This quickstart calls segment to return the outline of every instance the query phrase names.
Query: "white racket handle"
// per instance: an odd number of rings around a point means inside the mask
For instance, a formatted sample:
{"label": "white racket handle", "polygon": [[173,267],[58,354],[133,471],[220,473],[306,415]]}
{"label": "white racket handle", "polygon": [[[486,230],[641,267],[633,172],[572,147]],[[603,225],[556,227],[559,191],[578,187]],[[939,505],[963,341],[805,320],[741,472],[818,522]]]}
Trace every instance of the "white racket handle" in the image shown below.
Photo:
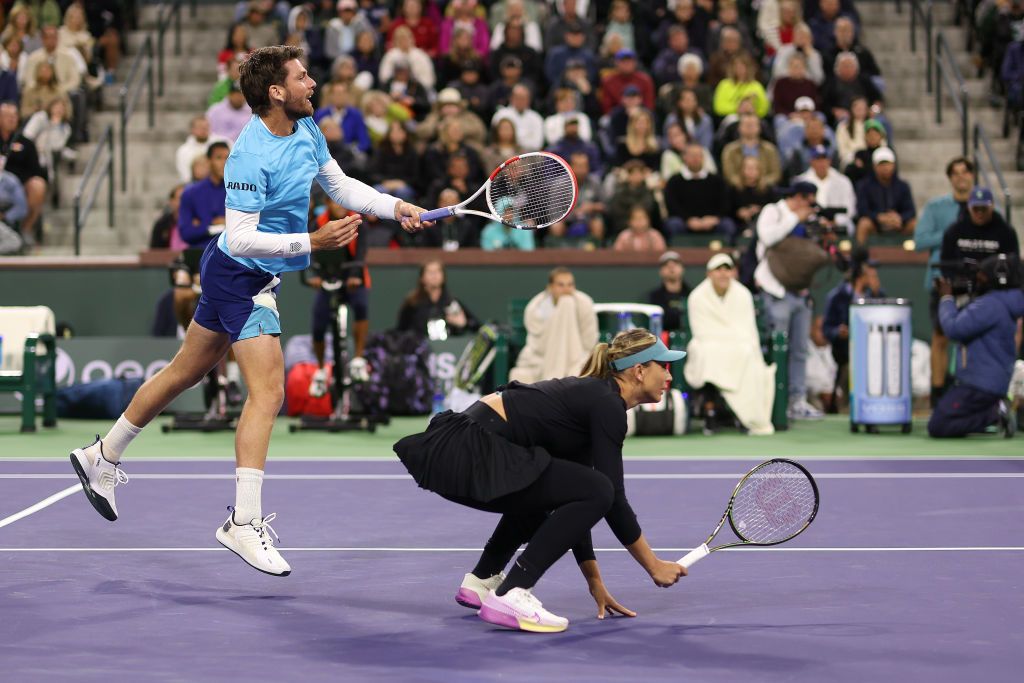
{"label": "white racket handle", "polygon": [[694,564],[708,555],[710,551],[707,544],[702,544],[691,551],[677,562],[679,564],[685,568],[689,569]]}

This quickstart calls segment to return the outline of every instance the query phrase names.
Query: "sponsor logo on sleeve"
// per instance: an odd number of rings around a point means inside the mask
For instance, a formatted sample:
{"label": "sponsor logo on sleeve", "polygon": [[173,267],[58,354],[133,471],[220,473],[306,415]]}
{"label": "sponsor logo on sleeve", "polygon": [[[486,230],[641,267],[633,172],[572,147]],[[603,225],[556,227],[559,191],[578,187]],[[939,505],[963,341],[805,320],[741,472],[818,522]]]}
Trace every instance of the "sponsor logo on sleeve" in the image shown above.
{"label": "sponsor logo on sleeve", "polygon": [[231,181],[226,183],[226,188],[230,190],[234,190],[254,192],[258,190],[255,184]]}

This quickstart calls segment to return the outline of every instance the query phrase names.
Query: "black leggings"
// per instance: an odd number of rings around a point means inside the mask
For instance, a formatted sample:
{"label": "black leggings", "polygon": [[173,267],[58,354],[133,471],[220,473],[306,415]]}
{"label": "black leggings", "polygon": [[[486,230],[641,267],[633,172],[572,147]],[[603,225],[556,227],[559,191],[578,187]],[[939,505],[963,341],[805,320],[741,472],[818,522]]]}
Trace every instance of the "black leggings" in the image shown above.
{"label": "black leggings", "polygon": [[[526,488],[485,503],[460,497],[446,497],[454,502],[483,511],[503,514],[488,542],[473,573],[480,578],[487,578],[501,571],[524,542],[529,544],[508,576],[512,585],[502,586],[506,590],[512,587],[531,588],[554,563],[580,541],[611,508],[614,498],[612,482],[603,474],[583,465],[553,457],[551,462],[539,478]],[[478,402],[466,413],[485,428],[501,436],[507,436],[507,424],[493,410]]]}

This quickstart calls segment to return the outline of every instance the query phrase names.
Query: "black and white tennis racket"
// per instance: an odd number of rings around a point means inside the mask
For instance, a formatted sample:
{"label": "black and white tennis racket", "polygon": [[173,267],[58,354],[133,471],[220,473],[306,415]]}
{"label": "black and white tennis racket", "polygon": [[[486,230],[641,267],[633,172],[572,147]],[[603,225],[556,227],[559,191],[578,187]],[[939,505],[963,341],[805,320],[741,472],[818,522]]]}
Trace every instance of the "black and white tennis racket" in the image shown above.
{"label": "black and white tennis racket", "polygon": [[[768,546],[780,544],[794,538],[806,529],[815,518],[819,503],[818,489],[815,481],[806,468],[794,461],[786,459],[772,459],[760,464],[748,472],[735,487],[725,511],[718,525],[703,544],[676,562],[687,569],[710,553],[720,549],[739,546]],[[712,547],[708,546],[727,522],[738,539]]]}
{"label": "black and white tennis racket", "polygon": [[[578,185],[573,171],[561,157],[547,152],[531,152],[508,159],[495,169],[485,183],[470,197],[458,204],[425,212],[420,215],[422,221],[434,221],[458,214],[469,214],[495,220],[513,228],[531,230],[547,227],[565,218],[575,205],[578,194]],[[481,194],[484,193],[489,213],[465,208]]]}

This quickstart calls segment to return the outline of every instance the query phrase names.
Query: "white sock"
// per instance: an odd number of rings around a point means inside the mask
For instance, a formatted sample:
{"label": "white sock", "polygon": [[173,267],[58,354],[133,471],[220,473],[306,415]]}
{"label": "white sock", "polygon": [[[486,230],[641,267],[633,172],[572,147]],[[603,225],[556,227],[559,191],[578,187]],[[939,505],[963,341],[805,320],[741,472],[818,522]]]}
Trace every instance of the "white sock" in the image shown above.
{"label": "white sock", "polygon": [[228,381],[237,383],[241,382],[240,370],[236,361],[228,361],[226,365],[226,373]]}
{"label": "white sock", "polygon": [[114,463],[119,462],[121,455],[135,437],[143,430],[129,422],[123,413],[102,440],[103,454],[108,461]]}
{"label": "white sock", "polygon": [[262,470],[251,468],[237,467],[236,472],[236,500],[234,514],[234,520],[236,524],[247,524],[253,519],[262,519],[261,500],[261,490],[264,474]]}

